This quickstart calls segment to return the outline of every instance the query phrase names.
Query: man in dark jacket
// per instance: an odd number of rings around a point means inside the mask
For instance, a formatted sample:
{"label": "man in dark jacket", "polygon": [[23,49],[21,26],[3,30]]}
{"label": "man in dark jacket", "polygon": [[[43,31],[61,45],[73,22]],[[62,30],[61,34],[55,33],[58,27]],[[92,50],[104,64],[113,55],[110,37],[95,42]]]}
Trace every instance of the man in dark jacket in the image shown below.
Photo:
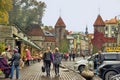
{"label": "man in dark jacket", "polygon": [[54,58],[53,62],[55,69],[55,76],[59,76],[59,69],[61,61],[61,59],[62,59],[58,48],[55,48]]}
{"label": "man in dark jacket", "polygon": [[104,59],[104,54],[103,56],[102,51],[98,51],[98,66],[99,66],[103,63]]}
{"label": "man in dark jacket", "polygon": [[52,54],[50,50],[50,47],[48,47],[46,52],[44,53],[43,58],[43,62],[45,67],[46,75],[49,76],[50,76],[50,70],[52,58]]}
{"label": "man in dark jacket", "polygon": [[20,56],[20,52],[19,54],[17,49],[14,49],[14,54],[12,55],[11,62],[11,74],[10,79],[12,79],[14,75],[14,69],[16,69],[16,79],[20,78],[19,77],[19,68]]}

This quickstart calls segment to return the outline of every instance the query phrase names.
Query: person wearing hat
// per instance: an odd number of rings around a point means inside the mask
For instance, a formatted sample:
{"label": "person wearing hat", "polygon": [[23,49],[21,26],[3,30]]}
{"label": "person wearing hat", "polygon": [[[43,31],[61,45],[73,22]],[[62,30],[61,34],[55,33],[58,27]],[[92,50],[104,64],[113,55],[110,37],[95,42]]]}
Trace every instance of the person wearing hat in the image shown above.
{"label": "person wearing hat", "polygon": [[17,49],[13,49],[15,50],[12,52],[14,52],[11,59],[11,72],[10,79],[13,79],[14,73],[14,68],[16,71],[16,79],[19,79],[19,71],[20,59],[20,52],[19,54]]}
{"label": "person wearing hat", "polygon": [[55,76],[59,76],[59,69],[61,61],[61,55],[58,48],[56,46],[55,50],[53,63],[55,68],[54,67],[55,71]]}
{"label": "person wearing hat", "polygon": [[0,68],[5,75],[5,79],[9,78],[10,72],[10,67],[7,61],[6,56],[6,52],[2,52],[0,58]]}

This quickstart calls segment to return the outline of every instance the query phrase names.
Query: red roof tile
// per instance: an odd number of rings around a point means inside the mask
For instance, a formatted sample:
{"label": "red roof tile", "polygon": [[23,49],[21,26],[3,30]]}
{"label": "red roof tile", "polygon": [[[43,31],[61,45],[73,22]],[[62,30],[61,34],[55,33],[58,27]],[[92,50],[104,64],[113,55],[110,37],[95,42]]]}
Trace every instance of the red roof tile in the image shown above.
{"label": "red roof tile", "polygon": [[56,21],[55,27],[66,27],[65,23],[64,22],[60,16],[57,22]]}
{"label": "red roof tile", "polygon": [[98,15],[96,20],[94,24],[94,28],[96,26],[103,26],[104,28],[105,24],[101,16],[99,15]]}
{"label": "red roof tile", "polygon": [[28,29],[27,34],[30,36],[44,36],[44,34],[41,28],[38,24],[34,24]]}
{"label": "red roof tile", "polygon": [[105,23],[108,24],[117,24],[117,20],[116,17],[109,20],[106,20]]}
{"label": "red roof tile", "polygon": [[54,36],[46,36],[45,38],[45,42],[56,42],[56,40]]}

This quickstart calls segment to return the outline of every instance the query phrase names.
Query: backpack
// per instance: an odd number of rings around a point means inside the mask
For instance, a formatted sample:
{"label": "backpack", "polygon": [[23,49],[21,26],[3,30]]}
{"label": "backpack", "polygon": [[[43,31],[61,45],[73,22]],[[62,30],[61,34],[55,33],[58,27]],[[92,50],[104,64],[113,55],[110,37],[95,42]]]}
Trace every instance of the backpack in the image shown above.
{"label": "backpack", "polygon": [[61,57],[60,53],[55,53],[54,56],[53,64],[60,64],[61,62]]}
{"label": "backpack", "polygon": [[50,52],[46,53],[44,53],[44,60],[51,61],[52,61],[52,53]]}

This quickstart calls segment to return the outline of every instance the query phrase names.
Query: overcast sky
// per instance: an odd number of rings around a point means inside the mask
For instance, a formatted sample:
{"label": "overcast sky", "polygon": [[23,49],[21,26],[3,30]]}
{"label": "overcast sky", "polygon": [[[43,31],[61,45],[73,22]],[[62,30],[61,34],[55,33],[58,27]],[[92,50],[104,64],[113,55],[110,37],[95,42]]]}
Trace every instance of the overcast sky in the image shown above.
{"label": "overcast sky", "polygon": [[100,14],[104,21],[105,20],[110,19],[115,17],[116,16],[120,15],[120,0],[41,0],[39,1],[44,1],[46,3],[47,7],[45,10],[46,10],[44,16],[42,20],[43,24],[49,26],[55,26],[56,23],[59,17],[60,16],[61,16],[66,25],[66,29],[70,31],[81,31],[85,32],[86,25],[88,27],[88,31],[89,33],[93,33],[93,25],[96,19],[98,14],[100,13]]}

